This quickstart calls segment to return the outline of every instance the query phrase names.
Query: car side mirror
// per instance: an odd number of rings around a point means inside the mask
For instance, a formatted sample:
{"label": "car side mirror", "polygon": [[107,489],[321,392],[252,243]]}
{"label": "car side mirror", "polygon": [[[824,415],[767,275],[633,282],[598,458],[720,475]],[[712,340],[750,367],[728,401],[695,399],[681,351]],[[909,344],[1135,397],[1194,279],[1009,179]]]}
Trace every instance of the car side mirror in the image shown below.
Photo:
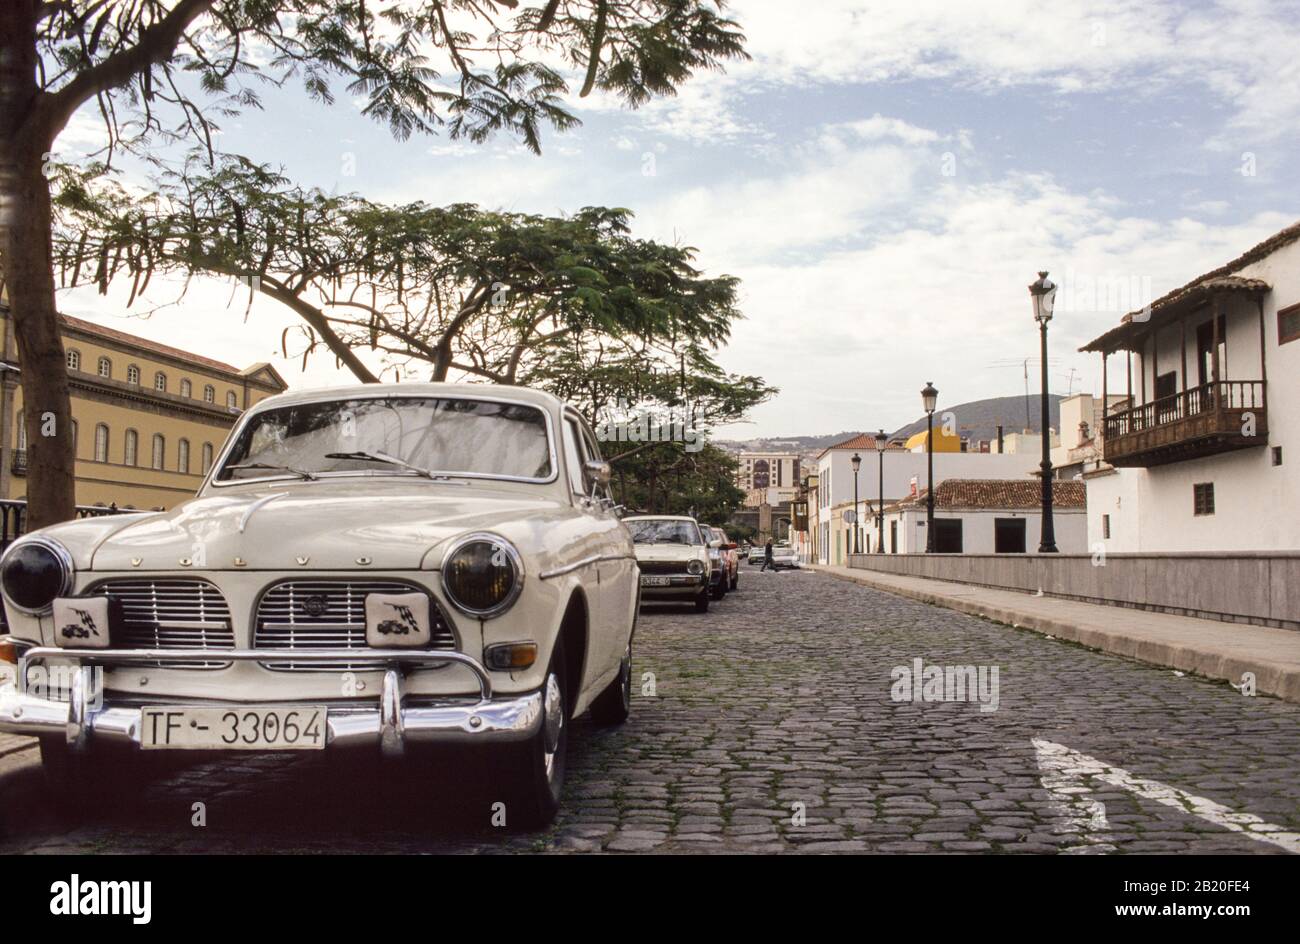
{"label": "car side mirror", "polygon": [[587,476],[596,484],[603,486],[607,486],[612,478],[612,469],[608,462],[601,460],[591,459],[584,462],[584,470]]}
{"label": "car side mirror", "polygon": [[709,546],[716,549],[724,547],[721,540],[716,539],[709,542]]}

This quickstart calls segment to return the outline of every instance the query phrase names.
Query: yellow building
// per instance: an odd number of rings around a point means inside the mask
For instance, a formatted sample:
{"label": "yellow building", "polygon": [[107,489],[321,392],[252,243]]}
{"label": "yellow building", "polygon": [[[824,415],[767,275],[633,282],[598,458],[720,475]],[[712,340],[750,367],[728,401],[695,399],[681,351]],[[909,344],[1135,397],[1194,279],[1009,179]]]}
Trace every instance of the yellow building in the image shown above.
{"label": "yellow building", "polygon": [[[120,508],[166,509],[194,495],[239,413],[288,386],[272,366],[262,362],[242,370],[234,366],[64,315],[62,336],[68,364],[76,458],[76,500],[79,505],[116,505]],[[0,498],[26,497],[26,437],[22,416],[21,364],[17,360],[10,309],[0,302],[0,326],[3,330],[3,360],[0,377]]]}
{"label": "yellow building", "polygon": [[[940,426],[935,426],[934,431],[934,438],[933,451],[937,453],[963,451],[960,436],[955,433],[948,433]],[[904,446],[907,450],[917,452],[927,452],[927,430],[922,430],[909,438]]]}

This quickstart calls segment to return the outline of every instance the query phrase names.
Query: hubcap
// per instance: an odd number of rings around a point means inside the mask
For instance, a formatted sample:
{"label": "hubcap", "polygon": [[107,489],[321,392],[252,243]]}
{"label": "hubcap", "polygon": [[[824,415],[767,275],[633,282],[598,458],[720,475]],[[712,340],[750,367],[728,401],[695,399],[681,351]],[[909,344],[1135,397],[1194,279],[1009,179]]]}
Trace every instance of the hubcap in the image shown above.
{"label": "hubcap", "polygon": [[544,716],[543,720],[545,761],[547,777],[550,778],[553,774],[556,754],[559,744],[564,718],[562,695],[558,677],[552,673],[547,676],[544,695]]}

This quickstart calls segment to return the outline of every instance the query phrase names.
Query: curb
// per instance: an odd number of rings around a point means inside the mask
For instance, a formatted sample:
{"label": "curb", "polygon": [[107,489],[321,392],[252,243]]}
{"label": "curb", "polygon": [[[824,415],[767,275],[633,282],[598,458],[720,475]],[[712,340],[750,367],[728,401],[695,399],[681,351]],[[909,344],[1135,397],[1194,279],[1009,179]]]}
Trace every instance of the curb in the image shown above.
{"label": "curb", "polygon": [[1238,656],[1160,640],[1140,638],[1117,631],[1110,631],[1045,617],[1009,607],[979,602],[930,590],[899,586],[864,575],[849,574],[814,566],[817,572],[922,602],[985,618],[1017,628],[1030,630],[1144,662],[1189,672],[1236,685],[1247,671],[1255,674],[1257,693],[1272,695],[1292,703],[1300,703],[1300,670],[1288,664],[1265,660],[1252,660]]}

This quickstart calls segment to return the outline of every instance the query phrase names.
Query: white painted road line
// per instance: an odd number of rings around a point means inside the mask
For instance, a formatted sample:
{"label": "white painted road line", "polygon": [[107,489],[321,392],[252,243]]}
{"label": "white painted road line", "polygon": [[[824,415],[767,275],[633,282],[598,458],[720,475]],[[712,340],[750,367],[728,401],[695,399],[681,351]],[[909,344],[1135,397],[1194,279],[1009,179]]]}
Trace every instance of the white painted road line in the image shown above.
{"label": "white painted road line", "polygon": [[1085,781],[1090,778],[1191,814],[1229,831],[1236,832],[1256,841],[1275,845],[1291,853],[1300,854],[1300,833],[1289,832],[1252,814],[1234,811],[1209,799],[1197,796],[1160,782],[1135,776],[1123,768],[1114,766],[1060,744],[1042,739],[1033,739],[1044,786],[1058,804],[1067,821],[1083,830],[1085,841],[1098,851],[1108,850],[1104,835],[1094,835],[1107,829],[1104,807],[1098,821],[1095,808],[1103,805],[1086,797],[1092,791]]}

